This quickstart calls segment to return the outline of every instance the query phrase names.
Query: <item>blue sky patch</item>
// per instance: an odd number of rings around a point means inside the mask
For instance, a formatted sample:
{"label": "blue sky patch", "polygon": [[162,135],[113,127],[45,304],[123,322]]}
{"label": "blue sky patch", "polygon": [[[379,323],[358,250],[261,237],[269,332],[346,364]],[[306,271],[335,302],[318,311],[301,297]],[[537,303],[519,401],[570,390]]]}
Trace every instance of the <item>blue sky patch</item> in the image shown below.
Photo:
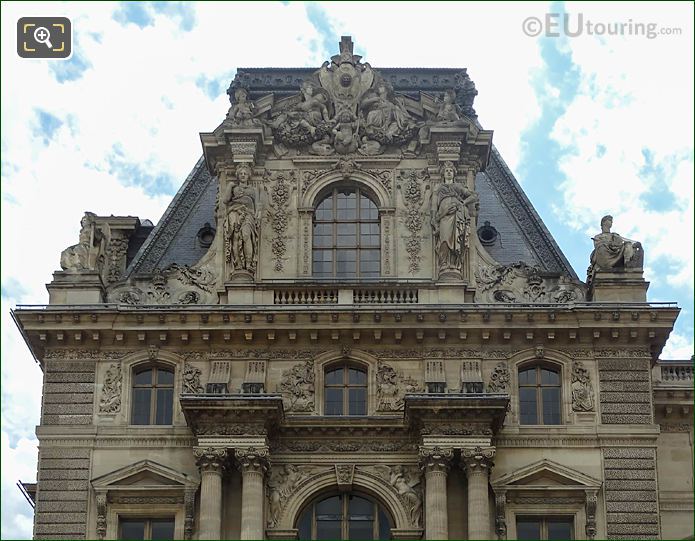
{"label": "blue sky patch", "polygon": [[154,20],[147,8],[147,3],[141,2],[120,2],[119,7],[113,14],[113,19],[125,26],[130,23],[137,25],[141,29],[154,24]]}
{"label": "blue sky patch", "polygon": [[327,58],[336,52],[336,46],[340,39],[333,27],[325,10],[315,3],[309,3],[306,7],[307,18],[311,24],[315,27],[321,38],[322,55]]}
{"label": "blue sky patch", "polygon": [[35,109],[38,121],[38,125],[33,129],[33,135],[42,139],[43,143],[47,146],[49,145],[58,129],[63,125],[63,121],[59,118],[48,112],[39,109]]}
{"label": "blue sky patch", "polygon": [[226,95],[226,90],[233,78],[234,74],[235,73],[231,72],[219,77],[210,78],[203,74],[198,76],[195,81],[196,86],[202,90],[211,100],[216,100],[222,95]]}
{"label": "blue sky patch", "polygon": [[175,179],[170,175],[166,173],[148,170],[145,164],[136,163],[127,160],[120,144],[113,145],[111,154],[107,158],[108,167],[108,172],[116,176],[123,185],[128,186],[138,186],[142,187],[146,194],[151,196],[164,194],[169,195],[174,195],[176,191]]}
{"label": "blue sky patch", "polygon": [[49,68],[59,83],[63,83],[67,81],[73,81],[79,79],[87,69],[91,68],[91,64],[78,53],[79,47],[79,43],[76,41],[73,48],[73,55],[70,59],[58,62],[52,62],[49,67]]}
{"label": "blue sky patch", "polygon": [[195,11],[193,4],[186,2],[174,2],[156,1],[151,3],[152,6],[155,12],[158,13],[169,16],[170,18],[179,20],[179,26],[182,31],[191,31],[194,27],[196,22]]}
{"label": "blue sky patch", "polygon": [[18,280],[13,277],[10,277],[2,282],[1,293],[2,299],[18,303],[22,303],[22,299],[27,293],[27,291]]}

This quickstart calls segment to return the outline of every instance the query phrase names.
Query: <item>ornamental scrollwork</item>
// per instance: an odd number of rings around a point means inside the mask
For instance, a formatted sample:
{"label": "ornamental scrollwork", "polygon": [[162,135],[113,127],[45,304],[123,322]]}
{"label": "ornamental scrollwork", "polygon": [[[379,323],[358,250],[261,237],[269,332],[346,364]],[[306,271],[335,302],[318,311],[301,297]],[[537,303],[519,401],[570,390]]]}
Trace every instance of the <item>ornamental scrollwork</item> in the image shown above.
{"label": "ornamental scrollwork", "polygon": [[476,300],[480,302],[495,303],[555,303],[560,304],[574,302],[583,302],[586,296],[585,289],[579,282],[575,282],[563,275],[543,273],[538,267],[531,266],[523,262],[519,262],[509,265],[490,266],[480,265],[475,274],[480,290]]}
{"label": "ornamental scrollwork", "polygon": [[408,255],[408,269],[411,274],[417,273],[420,269],[422,246],[422,230],[427,202],[430,196],[429,175],[426,169],[420,170],[400,170],[398,178],[398,184],[403,200],[405,209],[402,219],[405,226],[409,233],[405,238],[406,251]]}

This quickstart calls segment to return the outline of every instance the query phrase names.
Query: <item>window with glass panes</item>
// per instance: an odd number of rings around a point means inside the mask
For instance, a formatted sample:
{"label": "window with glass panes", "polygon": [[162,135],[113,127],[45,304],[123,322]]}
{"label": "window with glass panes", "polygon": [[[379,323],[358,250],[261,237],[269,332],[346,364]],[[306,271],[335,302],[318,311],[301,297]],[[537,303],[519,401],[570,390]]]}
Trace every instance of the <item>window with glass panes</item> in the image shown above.
{"label": "window with glass panes", "polygon": [[380,227],[378,206],[359,188],[334,188],[317,206],[314,213],[312,274],[317,278],[378,278],[380,274]]}
{"label": "window with glass panes", "polygon": [[347,493],[327,497],[313,503],[303,511],[297,523],[298,538],[304,540],[386,540],[391,539],[390,531],[391,525],[388,517],[382,507],[370,499],[352,494]]}
{"label": "window with glass panes", "polygon": [[337,366],[333,366],[326,370],[324,380],[324,396],[325,402],[324,415],[367,415],[367,371],[348,364]]}
{"label": "window with glass panes", "polygon": [[172,424],[174,386],[174,371],[167,368],[157,366],[136,370],[133,376],[132,403],[132,425],[168,425]]}
{"label": "window with glass panes", "polygon": [[119,532],[118,539],[127,540],[173,540],[175,523],[174,518],[121,518],[119,521]]}
{"label": "window with glass panes", "polygon": [[526,516],[524,517],[517,517],[516,522],[517,534],[516,539],[521,540],[570,540],[574,538],[574,533],[573,518],[560,516],[555,517],[539,516]]}
{"label": "window with glass panes", "polygon": [[550,425],[561,424],[561,384],[560,369],[543,365],[535,365],[531,367],[519,370],[519,389],[520,423],[526,425]]}

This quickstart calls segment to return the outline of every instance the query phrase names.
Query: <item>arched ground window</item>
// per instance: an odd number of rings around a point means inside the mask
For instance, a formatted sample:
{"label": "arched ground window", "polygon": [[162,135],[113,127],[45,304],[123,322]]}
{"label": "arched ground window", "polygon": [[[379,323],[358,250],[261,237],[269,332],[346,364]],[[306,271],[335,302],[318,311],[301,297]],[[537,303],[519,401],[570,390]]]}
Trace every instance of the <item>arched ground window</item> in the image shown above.
{"label": "arched ground window", "polygon": [[552,425],[561,424],[561,374],[559,368],[542,364],[536,364],[531,366],[520,369],[518,374],[519,388],[520,423],[524,425]]}
{"label": "arched ground window", "polygon": [[131,422],[135,425],[172,425],[174,385],[174,371],[169,368],[157,365],[149,365],[136,369],[133,375],[132,402],[132,409]]}
{"label": "arched ground window", "polygon": [[380,274],[380,227],[378,207],[367,194],[358,188],[346,187],[337,187],[327,194],[316,207],[314,215],[312,271],[315,278],[378,278]]}
{"label": "arched ground window", "polygon": [[324,396],[325,400],[324,415],[350,415],[358,416],[367,414],[367,371],[348,363],[333,365],[326,369],[324,380]]}
{"label": "arched ground window", "polygon": [[339,539],[362,540],[387,540],[391,538],[390,533],[391,525],[387,514],[379,504],[366,497],[349,493],[345,493],[321,498],[308,506],[302,513],[297,523],[299,539],[304,540],[328,540]]}

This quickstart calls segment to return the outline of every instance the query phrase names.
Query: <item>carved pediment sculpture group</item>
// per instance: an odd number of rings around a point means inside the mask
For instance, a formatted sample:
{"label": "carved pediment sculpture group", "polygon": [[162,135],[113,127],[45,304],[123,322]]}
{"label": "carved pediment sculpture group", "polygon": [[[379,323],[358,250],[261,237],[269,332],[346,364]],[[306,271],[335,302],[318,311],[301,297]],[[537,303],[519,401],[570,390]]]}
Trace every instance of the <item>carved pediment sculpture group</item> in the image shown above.
{"label": "carved pediment sculpture group", "polygon": [[471,105],[476,92],[473,84],[467,76],[458,77],[457,88],[448,89],[442,96],[423,95],[420,102],[402,94],[396,94],[389,83],[367,63],[362,63],[360,55],[353,55],[353,42],[345,36],[340,42],[340,52],[303,83],[299,94],[274,101],[265,96],[257,103],[250,101],[243,77],[238,74],[228,91],[232,105],[227,114],[227,125],[238,128],[263,127],[274,135],[276,155],[282,156],[293,150],[322,156],[357,153],[369,156],[383,154],[388,148],[403,147],[405,155],[415,155],[421,141],[427,137],[429,128],[435,125],[448,126],[465,123],[465,116],[475,116]]}

